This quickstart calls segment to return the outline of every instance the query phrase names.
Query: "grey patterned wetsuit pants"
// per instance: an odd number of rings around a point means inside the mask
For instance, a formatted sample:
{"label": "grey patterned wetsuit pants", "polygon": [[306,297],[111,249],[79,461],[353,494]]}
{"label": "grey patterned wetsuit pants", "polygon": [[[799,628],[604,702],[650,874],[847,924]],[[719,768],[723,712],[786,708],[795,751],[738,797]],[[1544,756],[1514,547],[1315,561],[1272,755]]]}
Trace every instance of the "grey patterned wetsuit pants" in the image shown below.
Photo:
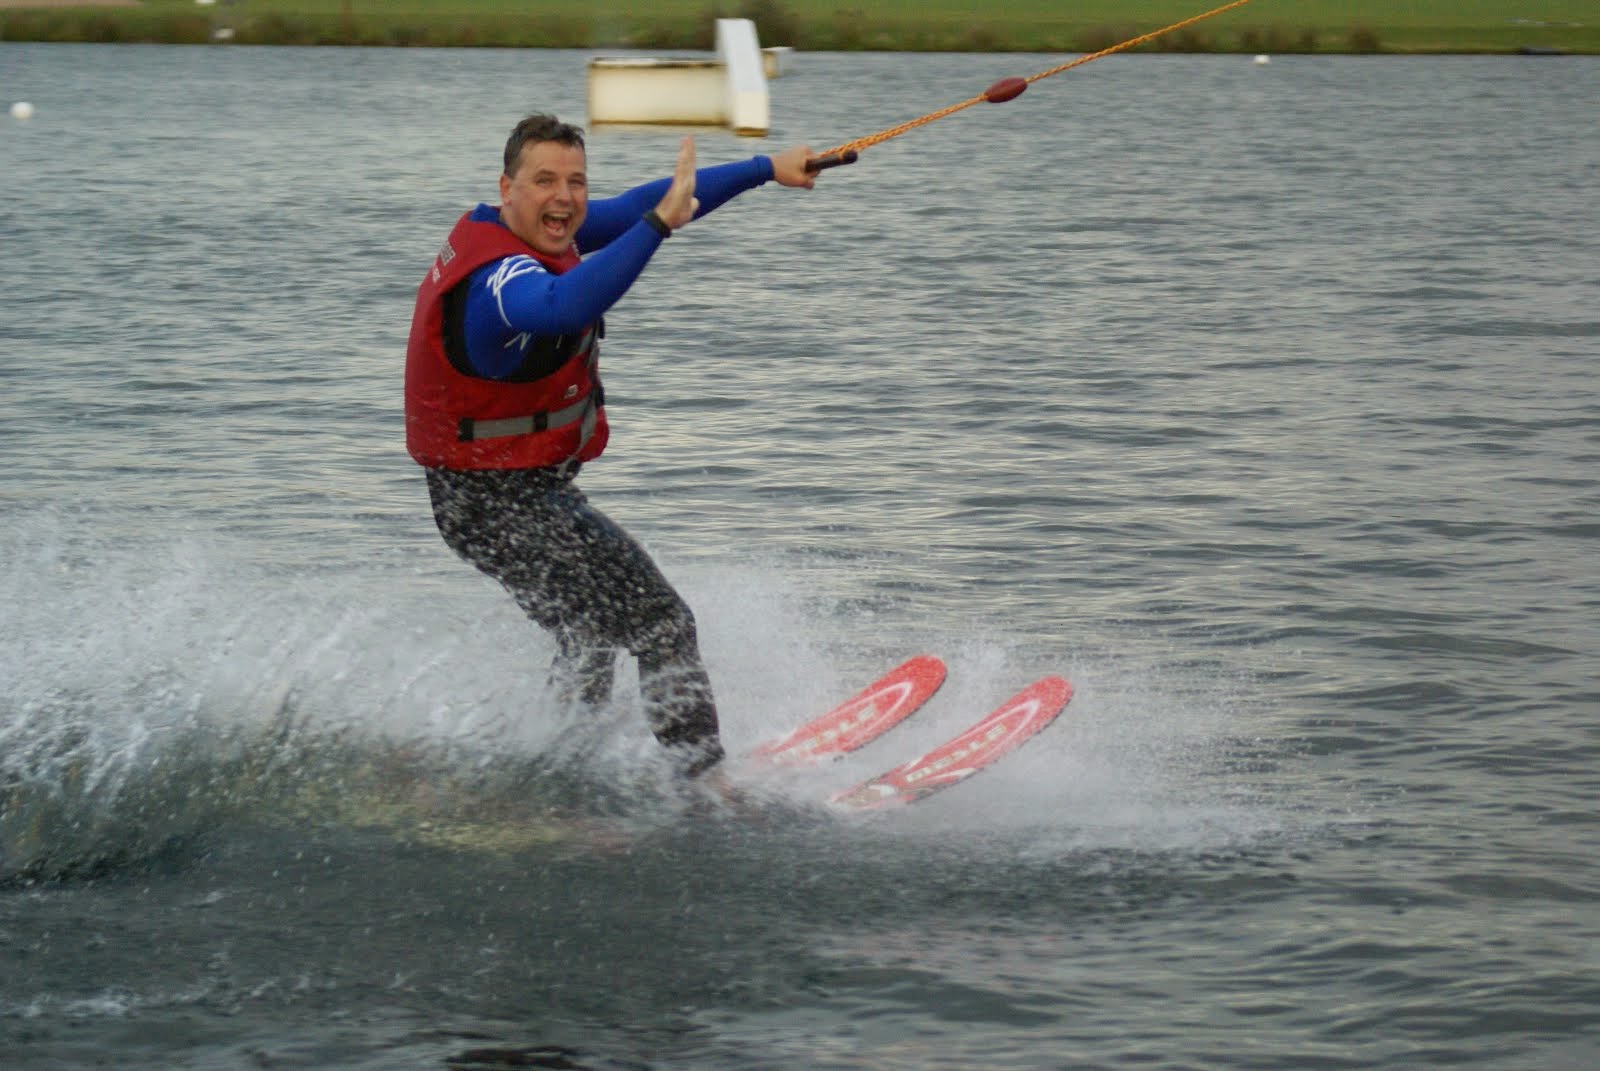
{"label": "grey patterned wetsuit pants", "polygon": [[529,618],[555,634],[559,646],[553,676],[566,695],[599,705],[610,697],[616,649],[625,648],[637,658],[641,691],[652,732],[691,777],[711,767],[723,757],[710,681],[700,656],[693,614],[640,545],[619,526],[591,506],[571,478],[552,469],[462,471],[428,467],[426,476],[436,522],[446,544],[478,569],[502,583]]}

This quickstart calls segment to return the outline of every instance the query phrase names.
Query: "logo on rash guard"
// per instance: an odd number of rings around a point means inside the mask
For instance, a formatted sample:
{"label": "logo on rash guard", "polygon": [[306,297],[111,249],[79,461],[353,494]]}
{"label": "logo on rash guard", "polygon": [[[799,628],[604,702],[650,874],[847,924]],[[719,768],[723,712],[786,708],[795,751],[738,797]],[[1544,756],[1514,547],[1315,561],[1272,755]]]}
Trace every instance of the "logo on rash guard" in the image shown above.
{"label": "logo on rash guard", "polygon": [[512,326],[505,314],[502,297],[503,289],[513,281],[526,275],[536,273],[545,274],[546,270],[538,261],[528,255],[515,255],[500,261],[486,279],[485,284],[495,297],[502,321],[508,327]]}

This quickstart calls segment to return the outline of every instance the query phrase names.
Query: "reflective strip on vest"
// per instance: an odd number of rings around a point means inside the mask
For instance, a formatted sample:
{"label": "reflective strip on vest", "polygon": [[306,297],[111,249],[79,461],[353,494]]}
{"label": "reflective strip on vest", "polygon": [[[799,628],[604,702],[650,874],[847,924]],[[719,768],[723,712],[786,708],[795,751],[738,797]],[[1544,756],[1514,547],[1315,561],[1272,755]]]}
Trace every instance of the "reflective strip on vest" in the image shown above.
{"label": "reflective strip on vest", "polygon": [[[486,420],[461,419],[458,423],[458,441],[465,442],[519,435],[525,435],[565,427],[586,417],[595,407],[590,405],[593,391],[577,402],[564,408],[525,416]],[[583,437],[585,442],[592,433],[592,426]]]}

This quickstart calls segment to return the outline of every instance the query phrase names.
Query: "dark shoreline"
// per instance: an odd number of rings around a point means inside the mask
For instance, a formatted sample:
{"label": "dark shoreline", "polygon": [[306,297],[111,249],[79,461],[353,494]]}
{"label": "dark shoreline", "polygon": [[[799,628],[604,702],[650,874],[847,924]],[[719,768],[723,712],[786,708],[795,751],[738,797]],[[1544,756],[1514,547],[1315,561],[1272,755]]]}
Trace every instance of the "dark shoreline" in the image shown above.
{"label": "dark shoreline", "polygon": [[[227,9],[197,10],[67,6],[0,9],[0,42],[206,44],[356,47],[704,50],[712,49],[712,18],[662,20],[598,36],[587,18],[441,17],[428,20],[341,15],[289,16],[271,12],[231,17]],[[1475,55],[1567,56],[1600,54],[1600,41],[1589,43],[1595,32],[1571,27],[1560,37],[1581,37],[1580,41],[1517,39],[1506,33],[1457,33],[1425,46],[1405,44],[1404,36],[1368,26],[1354,26],[1338,32],[1290,26],[1227,25],[1213,30],[1201,25],[1166,35],[1130,51],[1186,54]],[[858,11],[821,21],[792,20],[772,33],[761,27],[762,43],[791,45],[801,51],[1090,53],[1146,33],[1149,27],[1105,26],[1060,33],[1029,34],[1003,26],[913,26],[869,18]]]}

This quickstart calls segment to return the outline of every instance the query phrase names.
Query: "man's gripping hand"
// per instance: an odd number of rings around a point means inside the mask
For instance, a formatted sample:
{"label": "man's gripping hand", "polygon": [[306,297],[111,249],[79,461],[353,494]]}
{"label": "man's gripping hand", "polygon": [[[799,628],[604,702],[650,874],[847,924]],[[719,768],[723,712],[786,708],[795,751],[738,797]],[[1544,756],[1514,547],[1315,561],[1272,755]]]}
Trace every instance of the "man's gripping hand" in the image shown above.
{"label": "man's gripping hand", "polygon": [[814,155],[808,146],[801,145],[790,148],[770,157],[772,163],[775,181],[784,186],[810,189],[815,187],[816,173],[806,169],[806,164]]}

